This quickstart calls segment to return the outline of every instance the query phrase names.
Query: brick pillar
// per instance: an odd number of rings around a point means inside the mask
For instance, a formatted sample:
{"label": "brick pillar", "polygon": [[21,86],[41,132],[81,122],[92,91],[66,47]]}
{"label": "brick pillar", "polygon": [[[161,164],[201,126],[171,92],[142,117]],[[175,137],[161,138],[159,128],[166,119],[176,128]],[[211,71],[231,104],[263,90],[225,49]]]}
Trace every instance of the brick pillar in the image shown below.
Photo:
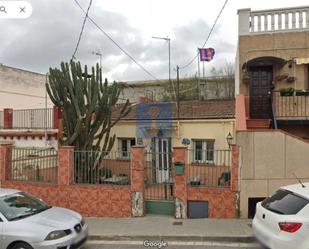
{"label": "brick pillar", "polygon": [[132,216],[135,217],[139,217],[144,216],[145,212],[145,198],[144,194],[145,186],[145,147],[141,146],[133,146],[131,149],[131,198],[132,206],[131,204],[132,212]]}
{"label": "brick pillar", "polygon": [[232,156],[231,181],[231,190],[235,192],[238,192],[239,190],[239,161],[240,151],[238,146],[236,145],[232,145],[231,148],[232,152]]}
{"label": "brick pillar", "polygon": [[59,124],[61,117],[61,112],[59,107],[55,106],[53,108],[53,127],[54,129],[58,129],[60,128],[60,124]]}
{"label": "brick pillar", "polygon": [[0,169],[1,183],[3,183],[5,181],[10,179],[11,169],[11,163],[12,149],[13,145],[11,144],[4,144],[0,146]]}
{"label": "brick pillar", "polygon": [[174,184],[175,192],[174,190],[175,198],[175,218],[178,219],[187,218],[187,177],[188,165],[187,155],[188,155],[186,147],[174,147],[173,150],[173,163],[178,162],[183,163],[185,167],[184,172],[182,175],[176,175],[174,171]]}
{"label": "brick pillar", "polygon": [[58,162],[59,160],[58,167],[58,185],[71,185],[73,182],[73,178],[74,158],[74,147],[70,146],[65,146],[63,147],[59,147],[58,154]]}
{"label": "brick pillar", "polygon": [[4,129],[12,129],[13,123],[13,109],[9,108],[5,108],[4,111]]}

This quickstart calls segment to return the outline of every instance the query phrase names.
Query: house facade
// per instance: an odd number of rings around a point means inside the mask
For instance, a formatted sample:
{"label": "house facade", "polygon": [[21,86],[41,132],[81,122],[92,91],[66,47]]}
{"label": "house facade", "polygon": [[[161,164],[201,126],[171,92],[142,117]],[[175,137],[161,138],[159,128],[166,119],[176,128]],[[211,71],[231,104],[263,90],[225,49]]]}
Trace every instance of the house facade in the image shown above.
{"label": "house facade", "polygon": [[241,148],[240,195],[240,208],[242,216],[251,218],[255,213],[255,203],[268,196],[280,186],[297,182],[296,177],[306,182],[309,178],[307,167],[309,146],[309,57],[309,6],[278,9],[274,9],[253,11],[249,9],[238,10],[239,23],[238,28],[238,47],[236,61],[236,121],[237,143]]}

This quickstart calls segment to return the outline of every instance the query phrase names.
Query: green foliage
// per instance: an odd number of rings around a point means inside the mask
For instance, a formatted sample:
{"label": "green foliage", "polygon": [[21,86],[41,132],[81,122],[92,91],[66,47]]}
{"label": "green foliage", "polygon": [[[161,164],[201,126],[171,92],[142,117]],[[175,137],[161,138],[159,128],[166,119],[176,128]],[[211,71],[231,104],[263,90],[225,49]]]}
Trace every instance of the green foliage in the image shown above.
{"label": "green foliage", "polygon": [[128,101],[122,107],[117,118],[112,119],[112,109],[117,102],[121,89],[117,83],[109,84],[106,79],[103,83],[101,70],[98,64],[91,68],[90,76],[86,65],[83,72],[80,62],[71,61],[70,64],[61,62],[61,69],[50,68],[49,81],[46,85],[48,94],[54,105],[61,109],[63,121],[63,132],[61,142],[64,145],[75,146],[76,150],[98,150],[109,151],[112,147],[115,140],[115,136],[110,136],[111,129],[120,119],[129,113]]}

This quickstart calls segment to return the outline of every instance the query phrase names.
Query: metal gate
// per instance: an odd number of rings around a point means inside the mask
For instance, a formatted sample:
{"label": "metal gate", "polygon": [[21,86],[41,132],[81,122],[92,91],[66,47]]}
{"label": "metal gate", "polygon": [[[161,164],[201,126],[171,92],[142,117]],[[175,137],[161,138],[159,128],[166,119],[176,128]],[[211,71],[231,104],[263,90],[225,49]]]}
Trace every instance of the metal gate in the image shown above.
{"label": "metal gate", "polygon": [[146,213],[151,214],[156,214],[169,215],[174,216],[175,211],[174,196],[174,187],[172,169],[172,153],[168,150],[168,146],[165,141],[160,139],[162,143],[159,149],[151,152],[146,152],[146,162],[145,175],[146,175],[145,184]]}

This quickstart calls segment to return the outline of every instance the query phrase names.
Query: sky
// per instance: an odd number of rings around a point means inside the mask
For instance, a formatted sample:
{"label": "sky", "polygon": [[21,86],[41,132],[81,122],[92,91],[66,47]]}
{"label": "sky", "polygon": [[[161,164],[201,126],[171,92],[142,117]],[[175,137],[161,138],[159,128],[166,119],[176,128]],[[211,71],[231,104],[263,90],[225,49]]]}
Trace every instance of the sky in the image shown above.
{"label": "sky", "polygon": [[[154,78],[147,74],[130,59],[99,30],[91,22],[87,21],[76,56],[84,65],[92,66],[99,61],[99,57],[93,53],[98,51],[102,52],[102,67],[103,75],[111,81],[132,81],[162,79],[168,79],[168,43],[163,40],[152,39],[152,36],[167,37],[171,39],[171,77],[176,78],[176,65],[183,66],[193,59],[197,52],[197,48],[202,46],[217,15],[226,0],[97,0],[93,0],[89,16],[128,53],[154,76]],[[29,19],[0,19],[0,62],[6,65],[41,73],[47,73],[50,67],[59,67],[61,61],[70,61],[76,45],[83,21],[84,15],[73,0],[27,0],[32,4],[33,12]],[[308,5],[308,0],[248,0],[244,1],[236,0],[229,0],[205,47],[213,47],[216,51],[214,59],[210,62],[205,63],[205,69],[206,75],[210,75],[213,67],[220,69],[230,62],[234,63],[236,55],[238,22],[237,9],[244,8],[250,8],[256,10]],[[197,74],[197,61],[195,60],[191,65],[180,71],[180,77],[189,77]],[[88,6],[89,0],[78,0],[85,10]]]}

